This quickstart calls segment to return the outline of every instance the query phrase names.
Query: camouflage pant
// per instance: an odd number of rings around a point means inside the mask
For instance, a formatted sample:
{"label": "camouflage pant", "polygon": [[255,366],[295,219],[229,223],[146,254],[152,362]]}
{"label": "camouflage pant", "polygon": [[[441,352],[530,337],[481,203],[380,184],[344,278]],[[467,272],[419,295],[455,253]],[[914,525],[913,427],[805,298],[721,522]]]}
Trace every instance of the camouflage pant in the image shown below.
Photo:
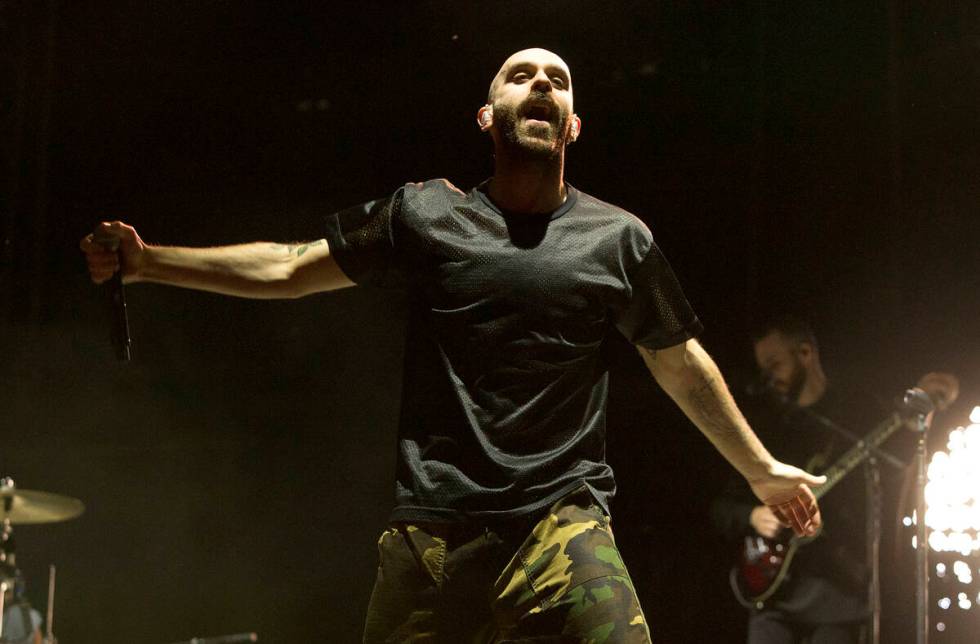
{"label": "camouflage pant", "polygon": [[536,524],[516,522],[501,526],[481,527],[436,524],[414,525],[397,524],[382,534],[379,541],[380,563],[365,628],[365,644],[415,642],[465,644],[543,643],[560,644],[617,644],[650,643],[650,636],[631,581],[614,542],[608,519],[585,488],[557,502]]}

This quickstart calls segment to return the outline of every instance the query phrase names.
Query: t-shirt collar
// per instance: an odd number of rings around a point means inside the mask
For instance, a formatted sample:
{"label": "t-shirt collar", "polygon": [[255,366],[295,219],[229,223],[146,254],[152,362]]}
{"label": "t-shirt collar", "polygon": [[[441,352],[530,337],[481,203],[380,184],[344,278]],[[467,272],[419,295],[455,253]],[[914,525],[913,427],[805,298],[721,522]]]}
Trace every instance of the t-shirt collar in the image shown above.
{"label": "t-shirt collar", "polygon": [[[491,180],[488,178],[477,186],[474,190],[478,198],[489,208],[501,216],[538,216],[538,214],[530,215],[522,213],[505,212],[494,203],[489,195],[489,187]],[[578,190],[565,181],[566,197],[564,201],[558,208],[547,215],[551,221],[560,217],[573,208],[577,201],[578,194]],[[546,213],[540,213],[543,217]]]}

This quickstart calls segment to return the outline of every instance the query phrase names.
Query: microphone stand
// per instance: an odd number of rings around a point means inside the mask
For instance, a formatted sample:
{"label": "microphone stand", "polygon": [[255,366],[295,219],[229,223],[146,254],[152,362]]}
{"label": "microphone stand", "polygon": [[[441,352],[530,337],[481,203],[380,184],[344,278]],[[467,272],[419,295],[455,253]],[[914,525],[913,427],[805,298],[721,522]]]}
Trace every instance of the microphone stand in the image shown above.
{"label": "microphone stand", "polygon": [[925,489],[927,481],[927,437],[931,412],[936,408],[924,391],[913,389],[907,392],[904,400],[906,404],[915,414],[915,424],[913,429],[917,434],[915,460],[916,482],[916,638],[916,644],[927,644],[929,635],[928,614],[928,586],[929,570],[927,532],[925,517],[926,510]]}
{"label": "microphone stand", "polygon": [[880,552],[881,530],[881,490],[880,469],[875,457],[871,456],[868,460],[865,468],[866,480],[866,556],[870,567],[868,584],[869,626],[869,644],[879,644],[880,640],[881,595],[880,588]]}

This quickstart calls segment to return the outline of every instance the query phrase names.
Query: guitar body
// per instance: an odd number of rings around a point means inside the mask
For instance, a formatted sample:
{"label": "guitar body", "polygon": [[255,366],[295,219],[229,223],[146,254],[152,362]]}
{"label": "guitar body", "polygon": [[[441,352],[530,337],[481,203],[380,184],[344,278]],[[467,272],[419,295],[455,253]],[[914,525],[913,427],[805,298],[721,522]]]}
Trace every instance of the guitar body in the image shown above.
{"label": "guitar body", "polygon": [[770,539],[760,536],[746,536],[737,562],[741,584],[748,598],[755,599],[765,594],[770,588],[783,569],[789,548],[789,540]]}
{"label": "guitar body", "polygon": [[732,571],[730,580],[737,599],[744,605],[754,608],[762,608],[765,602],[772,597],[786,578],[792,560],[799,546],[811,541],[816,537],[797,538],[788,531],[776,539],[771,539],[757,535],[745,537],[741,546],[738,559]]}

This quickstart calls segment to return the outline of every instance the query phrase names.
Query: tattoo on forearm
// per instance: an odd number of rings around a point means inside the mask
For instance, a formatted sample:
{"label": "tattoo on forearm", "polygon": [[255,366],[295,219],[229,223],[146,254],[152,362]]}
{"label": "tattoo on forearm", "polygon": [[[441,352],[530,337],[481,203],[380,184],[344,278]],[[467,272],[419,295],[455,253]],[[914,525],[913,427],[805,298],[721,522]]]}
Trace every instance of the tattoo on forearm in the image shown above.
{"label": "tattoo on forearm", "polygon": [[326,242],[323,238],[315,241],[298,244],[279,244],[275,245],[276,250],[283,250],[291,254],[295,252],[298,257],[303,255],[308,250],[313,247],[324,245]]}
{"label": "tattoo on forearm", "polygon": [[722,392],[718,390],[716,378],[709,374],[699,374],[698,381],[689,389],[688,398],[693,411],[699,416],[706,429],[718,434],[724,434],[737,433],[739,429],[730,422],[730,410],[726,409],[726,403]]}

